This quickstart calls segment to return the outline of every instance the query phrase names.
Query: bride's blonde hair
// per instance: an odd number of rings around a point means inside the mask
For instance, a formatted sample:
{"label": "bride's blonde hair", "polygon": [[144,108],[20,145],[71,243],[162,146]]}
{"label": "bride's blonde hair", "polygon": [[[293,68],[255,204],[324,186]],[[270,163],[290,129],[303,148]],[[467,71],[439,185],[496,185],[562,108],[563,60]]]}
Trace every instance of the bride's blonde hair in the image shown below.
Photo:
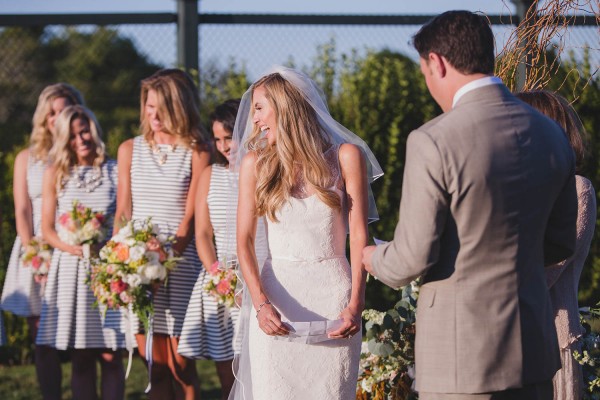
{"label": "bride's blonde hair", "polygon": [[52,102],[58,98],[65,98],[69,103],[69,105],[84,104],[83,98],[79,91],[69,84],[63,83],[58,83],[47,86],[43,89],[38,98],[37,106],[32,119],[32,129],[30,137],[30,157],[36,160],[46,160],[54,141],[53,135],[49,129],[47,122],[48,115],[52,112]]}
{"label": "bride's blonde hair", "polygon": [[158,99],[157,111],[165,132],[177,137],[179,143],[189,148],[206,148],[206,142],[200,118],[199,105],[199,95],[195,84],[191,77],[183,71],[178,69],[161,69],[141,82],[141,102],[140,116],[141,132],[148,142],[152,141],[153,133],[150,126],[150,122],[146,117],[145,108],[149,90],[155,90]]}
{"label": "bride's blonde hair", "polygon": [[256,165],[257,187],[255,196],[257,216],[267,215],[271,221],[277,221],[276,213],[290,197],[294,185],[298,183],[296,179],[300,173],[306,185],[314,189],[318,198],[331,208],[341,209],[341,202],[337,193],[330,189],[333,182],[332,172],[324,155],[325,151],[332,146],[319,124],[315,111],[297,88],[278,73],[273,73],[262,78],[252,85],[252,93],[259,87],[264,88],[266,97],[275,112],[277,124],[277,139],[273,146],[268,145],[266,139],[261,137],[260,129],[255,124],[247,142],[249,150],[255,151],[258,157]]}
{"label": "bride's blonde hair", "polygon": [[71,173],[73,167],[77,165],[77,156],[70,146],[71,134],[71,125],[74,120],[81,119],[88,122],[92,139],[95,144],[95,148],[96,156],[93,163],[93,167],[99,171],[105,159],[105,146],[101,138],[102,132],[100,127],[92,111],[80,105],[73,105],[65,108],[60,114],[56,121],[56,138],[53,146],[50,152],[50,157],[57,170],[56,178],[55,182],[57,193],[61,191]]}

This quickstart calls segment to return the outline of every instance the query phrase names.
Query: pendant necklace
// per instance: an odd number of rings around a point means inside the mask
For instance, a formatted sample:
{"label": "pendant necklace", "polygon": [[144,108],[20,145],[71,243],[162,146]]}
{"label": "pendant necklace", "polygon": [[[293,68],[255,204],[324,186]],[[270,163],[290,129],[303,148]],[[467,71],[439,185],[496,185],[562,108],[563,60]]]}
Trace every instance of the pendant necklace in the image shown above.
{"label": "pendant necklace", "polygon": [[155,143],[154,139],[149,139],[149,143],[152,153],[157,156],[158,164],[162,166],[166,163],[169,153],[173,153],[176,150],[177,144],[165,144],[166,149],[162,149]]}
{"label": "pendant necklace", "polygon": [[93,192],[102,182],[102,178],[101,171],[97,168],[93,168],[87,175],[85,169],[79,166],[77,166],[75,170],[76,181],[75,183],[77,188],[83,189],[88,193]]}

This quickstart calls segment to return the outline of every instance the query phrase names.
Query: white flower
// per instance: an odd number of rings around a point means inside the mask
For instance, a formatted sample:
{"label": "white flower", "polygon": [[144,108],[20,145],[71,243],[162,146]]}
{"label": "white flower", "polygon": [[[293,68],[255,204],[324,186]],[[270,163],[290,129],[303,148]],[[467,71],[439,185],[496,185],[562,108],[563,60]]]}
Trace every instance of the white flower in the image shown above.
{"label": "white flower", "polygon": [[143,265],[138,268],[138,272],[141,277],[142,283],[149,283],[157,280],[162,281],[166,280],[167,272],[166,268],[159,264],[152,264],[148,263]]}
{"label": "white flower", "polygon": [[145,254],[146,253],[145,246],[141,245],[134,245],[136,246],[132,246],[129,250],[129,257],[128,262],[132,262],[139,261]]}
{"label": "white flower", "polygon": [[130,286],[132,287],[136,287],[142,284],[142,278],[137,274],[127,274],[123,275],[122,280]]}

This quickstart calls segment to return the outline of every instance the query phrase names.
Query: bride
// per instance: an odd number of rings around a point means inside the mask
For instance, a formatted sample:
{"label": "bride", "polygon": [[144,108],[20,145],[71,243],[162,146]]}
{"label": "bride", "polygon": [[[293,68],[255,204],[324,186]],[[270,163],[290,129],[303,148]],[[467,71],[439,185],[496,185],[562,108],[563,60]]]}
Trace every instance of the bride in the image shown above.
{"label": "bride", "polygon": [[[383,173],[366,143],[334,120],[328,112],[321,92],[307,76],[292,69],[277,67],[274,71],[255,82],[243,97],[234,132],[235,166],[239,168],[239,202],[237,212],[237,251],[245,286],[242,315],[244,337],[242,353],[238,361],[237,380],[230,398],[249,399],[354,399],[361,345],[361,315],[364,305],[366,271],[361,262],[361,249],[367,245],[369,218],[377,216],[368,184]],[[269,256],[262,266],[257,260],[255,248],[257,217],[266,219]],[[350,263],[345,255],[347,232],[350,238]]]}

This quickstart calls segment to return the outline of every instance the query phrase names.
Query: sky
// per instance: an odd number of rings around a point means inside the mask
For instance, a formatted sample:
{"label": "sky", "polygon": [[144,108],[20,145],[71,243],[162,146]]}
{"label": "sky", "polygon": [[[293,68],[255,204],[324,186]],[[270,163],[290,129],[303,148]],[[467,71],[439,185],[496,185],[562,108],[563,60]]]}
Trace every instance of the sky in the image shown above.
{"label": "sky", "polygon": [[[473,11],[481,11],[491,14],[508,14],[514,12],[514,6],[511,0],[425,0],[421,1],[407,0],[258,0],[199,0],[199,8],[201,12],[214,13],[306,13],[333,14],[434,14],[453,9],[467,9]],[[112,12],[120,13],[129,12],[174,12],[176,8],[176,0],[0,0],[0,13],[4,14],[51,13],[80,13],[97,12],[101,13]]]}
{"label": "sky", "polygon": [[[243,66],[251,79],[258,77],[273,64],[286,64],[291,62],[297,67],[309,69],[316,57],[319,46],[334,40],[338,56],[351,54],[354,50],[362,54],[369,50],[385,48],[403,53],[416,60],[418,56],[408,41],[420,26],[342,26],[246,25],[202,24],[199,30],[200,65],[203,69],[209,62],[221,68],[227,67],[233,59],[237,66]],[[326,14],[433,15],[452,9],[464,9],[482,12],[489,15],[513,15],[516,10],[512,0],[199,0],[199,12],[204,13],[308,14]],[[0,0],[0,14],[104,13],[176,13],[177,0]],[[176,66],[176,24],[156,25],[118,25],[119,32],[133,41],[138,49],[152,61],[166,67]],[[576,49],[594,40],[594,33],[587,29],[582,36],[578,34],[567,38]],[[501,49],[511,30],[510,26],[493,26],[497,50]],[[593,60],[600,58],[597,51]],[[62,29],[55,26],[50,29]]]}

